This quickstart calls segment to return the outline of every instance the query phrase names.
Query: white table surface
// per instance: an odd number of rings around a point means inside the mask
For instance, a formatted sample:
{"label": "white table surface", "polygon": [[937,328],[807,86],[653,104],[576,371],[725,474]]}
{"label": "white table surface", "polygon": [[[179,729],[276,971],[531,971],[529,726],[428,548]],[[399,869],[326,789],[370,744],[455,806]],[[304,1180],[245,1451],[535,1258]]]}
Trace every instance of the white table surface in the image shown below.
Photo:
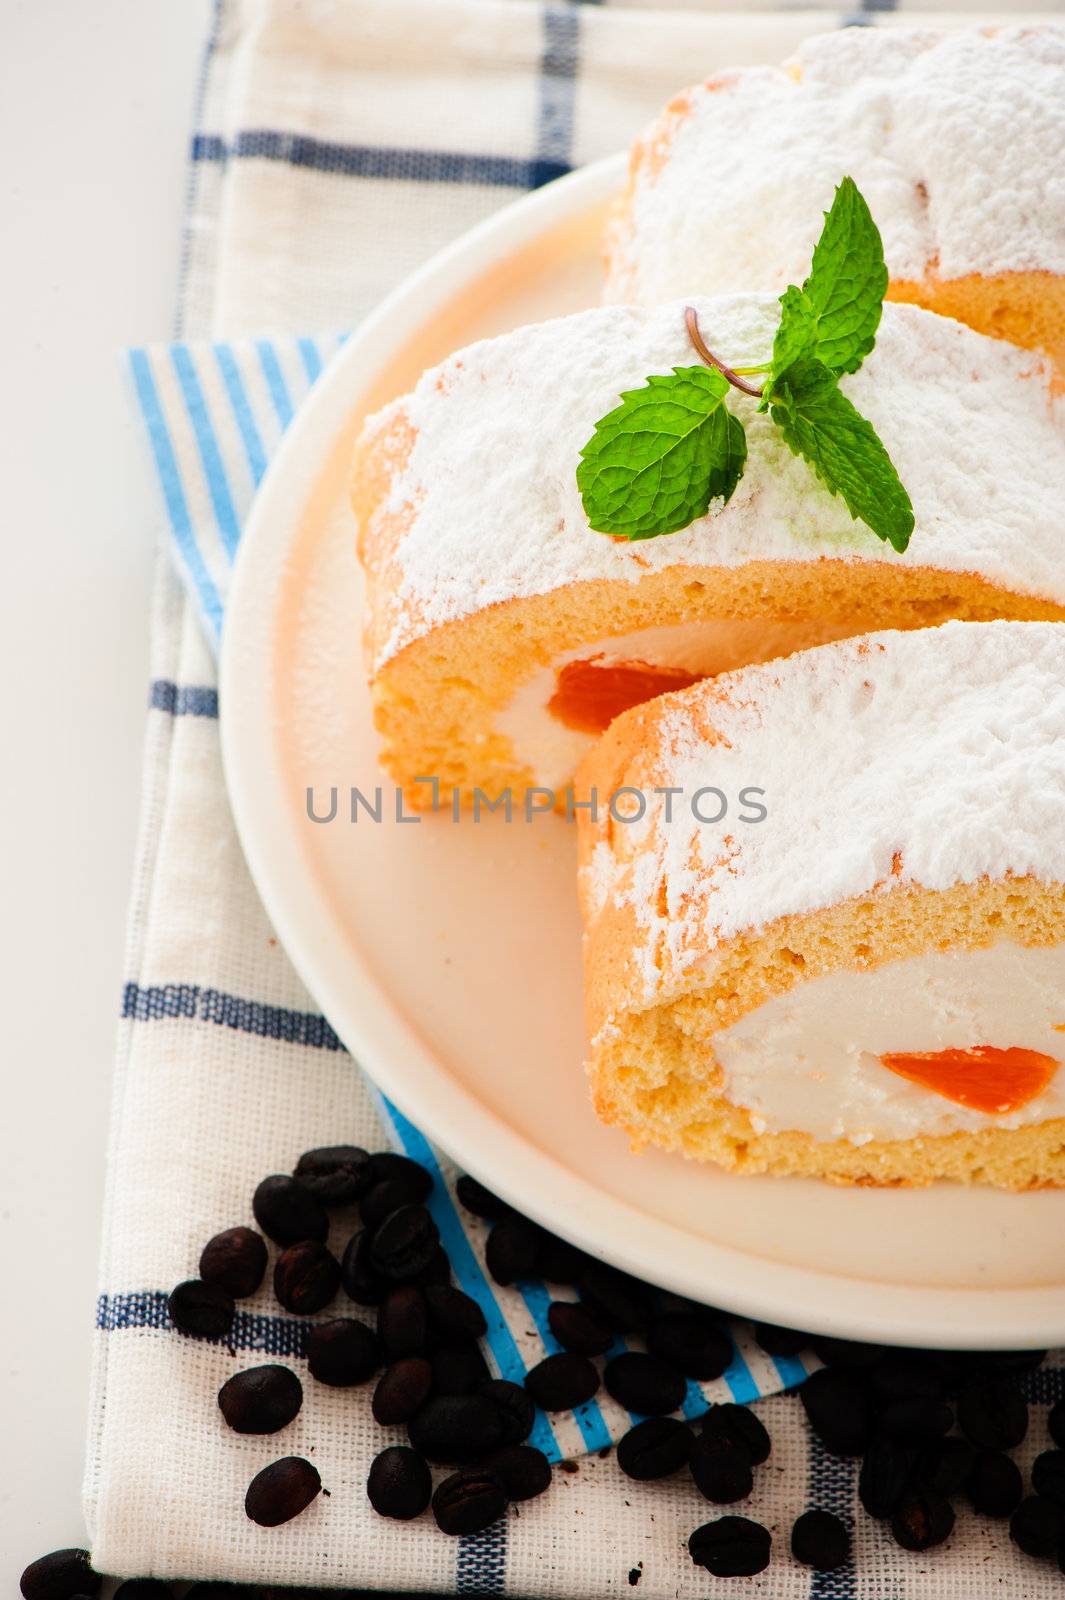
{"label": "white table surface", "polygon": [[85,1541],[80,1492],[112,1053],[123,972],[124,925],[135,834],[148,667],[147,620],[155,504],[140,440],[130,418],[117,358],[122,347],[171,333],[192,103],[209,14],[208,0],[0,0],[0,275],[4,377],[0,390],[0,481],[4,490],[3,581],[0,586],[2,905],[3,1110],[0,1114],[0,1408],[4,1426],[4,1467],[0,1477],[0,1590],[14,1595],[22,1566],[45,1550]]}

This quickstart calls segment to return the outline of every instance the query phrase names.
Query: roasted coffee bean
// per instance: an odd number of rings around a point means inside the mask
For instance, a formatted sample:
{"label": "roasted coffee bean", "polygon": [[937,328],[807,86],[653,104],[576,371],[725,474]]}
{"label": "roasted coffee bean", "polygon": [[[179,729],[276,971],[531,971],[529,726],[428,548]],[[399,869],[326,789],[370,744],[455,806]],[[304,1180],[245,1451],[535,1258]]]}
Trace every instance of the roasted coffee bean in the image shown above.
{"label": "roasted coffee bean", "polygon": [[482,1469],[459,1471],[441,1482],[432,1497],[432,1509],[437,1525],[443,1533],[456,1536],[477,1533],[492,1525],[506,1511],[506,1496],[500,1485],[490,1473]]}
{"label": "roasted coffee bean", "polygon": [[1065,1508],[1065,1450],[1053,1449],[1042,1453],[1035,1458],[1031,1469],[1033,1491],[1060,1507]]}
{"label": "roasted coffee bean", "polygon": [[372,1243],[372,1236],[367,1228],[354,1233],[344,1250],[340,1265],[342,1286],[349,1297],[358,1304],[364,1306],[375,1306],[380,1304],[391,1287],[388,1281],[373,1268],[370,1259],[370,1247]]}
{"label": "roasted coffee bean", "polygon": [[322,1310],[333,1301],[340,1287],[340,1267],[336,1259],[323,1243],[304,1241],[284,1248],[274,1265],[273,1284],[276,1297],[285,1309],[297,1315],[309,1315]]}
{"label": "roasted coffee bean", "polygon": [[801,1386],[799,1392],[810,1425],[831,1453],[843,1456],[860,1455],[869,1437],[869,1408],[865,1388],[851,1370],[825,1367],[809,1376]]}
{"label": "roasted coffee bean", "polygon": [[688,1547],[692,1561],[717,1577],[750,1576],[764,1570],[770,1559],[771,1537],[769,1531],[761,1524],[740,1516],[728,1515],[696,1528],[689,1538]]}
{"label": "roasted coffee bean", "polygon": [[379,1345],[373,1331],[359,1320],[343,1318],[330,1320],[312,1327],[308,1332],[306,1350],[309,1371],[317,1381],[333,1387],[349,1387],[368,1381],[380,1365]]}
{"label": "roasted coffee bean", "polygon": [[351,1204],[365,1192],[371,1181],[372,1168],[369,1154],[358,1146],[339,1145],[318,1148],[302,1153],[293,1174],[325,1207]]}
{"label": "roasted coffee bean", "polygon": [[121,1583],[114,1592],[114,1600],[174,1600],[173,1591],[170,1585],[161,1579],[148,1577],[128,1579]]}
{"label": "roasted coffee bean", "polygon": [[541,1238],[539,1250],[539,1275],[548,1282],[556,1284],[575,1284],[586,1269],[589,1259],[583,1252],[567,1241],[549,1232],[541,1230]]}
{"label": "roasted coffee bean", "polygon": [[432,1461],[442,1463],[469,1464],[480,1460],[503,1443],[504,1425],[497,1407],[482,1395],[432,1397],[408,1423],[408,1435],[411,1445]]}
{"label": "roasted coffee bean", "polygon": [[733,1441],[722,1437],[700,1435],[693,1443],[689,1463],[692,1478],[703,1497],[715,1503],[730,1503],[747,1498],[754,1488],[751,1461],[745,1450]]}
{"label": "roasted coffee bean", "polygon": [[79,1548],[65,1548],[48,1553],[36,1559],[22,1572],[19,1589],[26,1600],[70,1600],[79,1595],[97,1595],[101,1586],[102,1578],[91,1569],[89,1551]]}
{"label": "roasted coffee bean", "polygon": [[704,1381],[720,1377],[732,1361],[733,1353],[732,1342],[728,1334],[707,1319],[694,1314],[673,1313],[657,1317],[650,1324],[647,1336],[648,1350],[654,1355],[689,1377]]}
{"label": "roasted coffee bean", "polygon": [[849,1532],[840,1518],[824,1510],[811,1509],[799,1516],[792,1529],[791,1548],[793,1556],[802,1564],[819,1571],[832,1571],[844,1565],[849,1560],[851,1543]]}
{"label": "roasted coffee bean", "polygon": [[432,1386],[432,1369],[425,1357],[413,1356],[404,1358],[388,1366],[378,1381],[373,1395],[371,1407],[374,1418],[382,1426],[407,1423],[428,1399]]}
{"label": "roasted coffee bean", "polygon": [[942,1543],[948,1538],[954,1526],[955,1514],[950,1502],[943,1496],[932,1491],[907,1491],[891,1520],[890,1527],[893,1538],[902,1548],[913,1551],[922,1551]]}
{"label": "roasted coffee bean", "polygon": [[278,1526],[292,1519],[308,1507],[321,1491],[321,1479],[316,1467],[305,1459],[290,1455],[263,1468],[252,1480],[245,1495],[245,1509],[248,1518],[264,1528]]}
{"label": "roasted coffee bean", "polygon": [[277,1244],[283,1247],[306,1240],[324,1242],[328,1234],[328,1215],[318,1199],[298,1180],[288,1175],[272,1175],[263,1179],[256,1188],[252,1203],[253,1212],[260,1229]]}
{"label": "roasted coffee bean", "polygon": [[669,1414],[682,1404],[687,1388],[684,1378],[676,1369],[654,1355],[626,1351],[606,1363],[603,1380],[608,1393],[628,1410],[644,1416]]}
{"label": "roasted coffee bean", "polygon": [[199,1267],[201,1281],[222,1289],[234,1298],[242,1298],[252,1295],[261,1285],[267,1267],[268,1253],[265,1242],[261,1235],[248,1227],[234,1227],[219,1233],[210,1239],[201,1252]]}
{"label": "roasted coffee bean", "polygon": [[378,1307],[377,1322],[378,1341],[387,1360],[395,1360],[406,1356],[425,1354],[428,1329],[427,1310],[423,1291],[410,1285],[392,1289]]}
{"label": "roasted coffee bean", "polygon": [[812,1348],[826,1366],[855,1372],[868,1370],[880,1362],[887,1353],[885,1346],[857,1341],[818,1336],[812,1339]]}
{"label": "roasted coffee bean", "polygon": [[420,1203],[415,1187],[399,1178],[377,1183],[362,1196],[359,1205],[360,1218],[371,1233],[375,1232],[389,1215],[405,1206]]}
{"label": "roasted coffee bean", "polygon": [[1010,1537],[1026,1554],[1036,1557],[1047,1557],[1056,1555],[1065,1530],[1061,1508],[1042,1496],[1032,1494],[1021,1500],[1010,1518]]}
{"label": "roasted coffee bean", "polygon": [[701,1431],[703,1436],[712,1439],[726,1439],[746,1452],[752,1466],[762,1464],[772,1451],[770,1435],[761,1421],[748,1406],[732,1402],[712,1405],[702,1418]]}
{"label": "roasted coffee bean", "polygon": [[529,1371],[524,1380],[526,1389],[536,1404],[546,1411],[555,1411],[572,1409],[590,1400],[598,1391],[600,1384],[599,1373],[589,1359],[572,1352],[562,1352],[547,1357]]}
{"label": "roasted coffee bean", "polygon": [[955,1436],[931,1441],[920,1447],[913,1469],[914,1483],[945,1495],[949,1498],[961,1490],[973,1468],[976,1454],[968,1442]]}
{"label": "roasted coffee bean", "polygon": [[218,1393],[218,1403],[226,1422],[231,1429],[241,1434],[272,1434],[284,1427],[299,1414],[303,1399],[302,1385],[294,1372],[280,1364],[265,1364],[236,1373],[223,1384]]}
{"label": "roasted coffee bean", "polygon": [[441,1287],[450,1287],[452,1275],[450,1261],[445,1250],[439,1245],[425,1266],[409,1281],[422,1288]]}
{"label": "roasted coffee bean", "polygon": [[233,1297],[223,1289],[196,1279],[178,1284],[169,1296],[168,1309],[171,1322],[182,1334],[199,1338],[224,1338],[231,1329],[235,1313]]}
{"label": "roasted coffee bean", "polygon": [[871,1439],[866,1449],[859,1473],[858,1492],[861,1503],[870,1516],[882,1520],[892,1517],[899,1508],[909,1485],[917,1455],[916,1449],[882,1437]]}
{"label": "roasted coffee bean", "polygon": [[548,1322],[553,1335],[564,1349],[586,1356],[602,1355],[613,1345],[615,1337],[613,1331],[600,1322],[588,1307],[578,1302],[555,1301],[548,1306]]}
{"label": "roasted coffee bean", "polygon": [[487,1330],[487,1323],[482,1309],[477,1301],[457,1288],[438,1286],[431,1286],[424,1289],[430,1330],[441,1343],[460,1345],[483,1337]]}
{"label": "roasted coffee bean", "polygon": [[485,1258],[488,1271],[496,1283],[505,1286],[520,1280],[539,1276],[539,1256],[542,1233],[536,1225],[517,1215],[509,1215],[496,1224],[488,1236],[485,1249]]}
{"label": "roasted coffee bean", "polygon": [[944,1399],[945,1385],[941,1363],[934,1358],[915,1351],[903,1350],[890,1350],[870,1369],[870,1383],[875,1397],[882,1402],[920,1400],[938,1401]]}
{"label": "roasted coffee bean", "polygon": [[367,1482],[367,1494],[373,1509],[380,1515],[399,1520],[410,1520],[421,1514],[430,1503],[432,1492],[431,1473],[423,1457],[407,1446],[391,1446],[378,1454],[372,1462]]}
{"label": "roasted coffee bean", "polygon": [[600,1320],[619,1332],[642,1330],[650,1320],[653,1310],[650,1290],[646,1284],[600,1262],[590,1261],[579,1282],[580,1297]]}
{"label": "roasted coffee bean", "polygon": [[551,1486],[551,1465],[541,1450],[526,1444],[514,1444],[493,1452],[484,1462],[484,1467],[499,1483],[508,1501],[515,1502],[531,1499],[545,1492]]}
{"label": "roasted coffee bean", "polygon": [[510,1213],[511,1207],[471,1176],[463,1174],[456,1180],[456,1195],[463,1207],[473,1215],[488,1221],[498,1221]]}
{"label": "roasted coffee bean", "polygon": [[386,1218],[376,1230],[370,1249],[370,1261],[373,1268],[391,1281],[407,1282],[428,1266],[435,1257],[439,1243],[437,1227],[430,1214],[422,1204],[410,1204],[401,1207]]}
{"label": "roasted coffee bean", "polygon": [[1024,1440],[1028,1424],[1028,1408],[1014,1380],[1007,1376],[971,1386],[963,1391],[958,1400],[957,1411],[958,1422],[962,1432],[976,1448],[986,1450],[1010,1450]]}
{"label": "roasted coffee bean", "polygon": [[1053,1441],[1059,1448],[1065,1449],[1065,1398],[1056,1402],[1049,1411],[1047,1419],[1048,1430]]}
{"label": "roasted coffee bean", "polygon": [[460,1395],[474,1393],[490,1376],[488,1367],[478,1345],[472,1342],[462,1346],[448,1345],[433,1351],[430,1358],[432,1375],[432,1392],[438,1395]]}
{"label": "roasted coffee bean", "polygon": [[760,1348],[770,1356],[786,1358],[795,1356],[810,1346],[811,1335],[801,1331],[765,1323],[755,1323],[754,1328],[754,1337]]}
{"label": "roasted coffee bean", "polygon": [[651,1481],[671,1475],[690,1462],[695,1442],[694,1436],[685,1422],[669,1417],[650,1417],[638,1423],[622,1436],[617,1445],[617,1464],[627,1476],[638,1481]]}
{"label": "roasted coffee bean", "polygon": [[500,1416],[504,1446],[520,1443],[527,1439],[532,1430],[535,1420],[535,1406],[530,1396],[523,1387],[505,1379],[489,1379],[480,1385],[476,1392],[495,1406]]}
{"label": "roasted coffee bean", "polygon": [[903,1443],[920,1444],[944,1436],[953,1425],[954,1415],[952,1408],[944,1402],[920,1398],[891,1400],[881,1410],[877,1419],[877,1426],[882,1433]]}
{"label": "roasted coffee bean", "polygon": [[434,1175],[424,1166],[408,1157],[394,1151],[382,1151],[371,1154],[370,1161],[372,1183],[399,1179],[405,1182],[411,1190],[417,1203],[427,1199],[434,1186]]}
{"label": "roasted coffee bean", "polygon": [[1003,1452],[978,1452],[965,1482],[965,1490],[974,1510],[983,1515],[993,1517],[1006,1517],[1014,1511],[1023,1497],[1023,1478],[1017,1463]]}

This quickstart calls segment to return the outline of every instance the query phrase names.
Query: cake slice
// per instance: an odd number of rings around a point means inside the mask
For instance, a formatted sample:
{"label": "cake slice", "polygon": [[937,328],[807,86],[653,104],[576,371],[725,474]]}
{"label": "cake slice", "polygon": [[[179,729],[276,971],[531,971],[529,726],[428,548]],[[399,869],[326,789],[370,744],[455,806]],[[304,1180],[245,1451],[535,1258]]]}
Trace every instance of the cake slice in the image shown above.
{"label": "cake slice", "polygon": [[592,1093],[599,1116],[626,1129],[636,1147],[652,1144],[743,1173],[806,1174],[844,1183],[917,1186],[941,1177],[1027,1190],[1065,1181],[1065,625],[993,621],[870,634],[751,667],[658,699],[619,718],[581,767],[581,799],[598,803],[598,817],[580,811],[580,871]]}
{"label": "cake slice", "polygon": [[633,148],[627,189],[614,213],[607,240],[608,300],[646,304],[690,293],[783,288],[803,279],[823,211],[844,172],[855,178],[881,228],[890,276],[889,298],[917,303],[995,336],[1047,352],[1065,366],[1065,27],[1050,24],[937,32],[855,27],[812,38],[786,68],[754,67],[717,76],[680,94]]}
{"label": "cake slice", "polygon": [[[352,492],[366,581],[366,653],[383,761],[415,806],[430,804],[434,788],[498,798],[504,790],[564,789],[580,759],[614,715],[651,696],[721,671],[878,626],[915,627],[952,618],[1065,618],[1065,402],[1053,399],[1048,369],[1030,354],[913,307],[886,305],[874,351],[840,386],[878,431],[913,502],[916,526],[905,555],[878,541],[784,444],[779,429],[739,396],[747,433],[748,467],[731,500],[677,533],[627,543],[591,530],[574,476],[593,424],[650,375],[697,364],[679,303],[650,309],[598,308],[473,345],[424,375],[414,391],[368,420],[357,447]],[[767,357],[781,312],[773,297],[743,295],[695,300],[704,334],[735,363],[755,364]]]}

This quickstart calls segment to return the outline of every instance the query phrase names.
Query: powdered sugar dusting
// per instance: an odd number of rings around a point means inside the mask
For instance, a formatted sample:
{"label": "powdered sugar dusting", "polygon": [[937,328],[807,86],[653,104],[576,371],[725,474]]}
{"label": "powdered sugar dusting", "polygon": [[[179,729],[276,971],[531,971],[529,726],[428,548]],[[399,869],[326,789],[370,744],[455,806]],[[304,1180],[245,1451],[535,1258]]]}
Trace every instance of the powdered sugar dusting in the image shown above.
{"label": "powdered sugar dusting", "polygon": [[[619,543],[588,528],[575,481],[579,452],[597,421],[649,375],[697,363],[683,323],[683,302],[649,309],[600,308],[534,326],[472,346],[424,375],[411,395],[396,403],[416,429],[410,459],[394,479],[386,514],[405,528],[393,553],[399,580],[383,599],[391,625],[374,666],[434,628],[501,601],[550,592],[577,579],[635,579],[665,567],[699,562],[735,567],[756,559],[814,560],[824,556],[976,572],[1014,590],[1065,603],[1065,402],[1053,403],[1038,358],[913,307],[886,304],[876,349],[843,388],[880,433],[915,504],[916,528],[907,554],[900,557],[857,522],[785,445],[778,429],[742,396],[731,400],[747,426],[749,465],[731,502],[673,536]],[[738,295],[694,300],[706,339],[735,364],[754,364],[768,357],[780,309],[771,296]],[[367,424],[380,428],[388,411]]]}
{"label": "powdered sugar dusting", "polygon": [[630,216],[617,235],[607,298],[647,304],[698,289],[780,288],[802,279],[836,183],[848,172],[860,187],[880,228],[892,278],[918,280],[933,270],[943,277],[1040,270],[1065,273],[1065,27],[1052,25],[936,33],[852,28],[813,38],[798,53],[799,77],[783,69],[753,68],[692,90],[665,160],[641,167]]}
{"label": "powdered sugar dusting", "polygon": [[[745,784],[763,787],[769,816],[757,824],[701,825],[685,804],[668,823],[651,809],[643,821],[613,830],[613,882],[604,890],[605,865],[596,845],[595,900],[633,905],[642,927],[640,1002],[661,999],[694,962],[703,962],[726,940],[782,916],[811,912],[860,895],[910,883],[936,889],[1012,874],[1065,882],[1065,623],[954,623],[916,632],[887,631],[817,647],[779,662],[751,666],[667,699],[640,768],[689,795],[706,784],[735,795]],[[709,745],[702,729],[707,719],[726,741]]]}

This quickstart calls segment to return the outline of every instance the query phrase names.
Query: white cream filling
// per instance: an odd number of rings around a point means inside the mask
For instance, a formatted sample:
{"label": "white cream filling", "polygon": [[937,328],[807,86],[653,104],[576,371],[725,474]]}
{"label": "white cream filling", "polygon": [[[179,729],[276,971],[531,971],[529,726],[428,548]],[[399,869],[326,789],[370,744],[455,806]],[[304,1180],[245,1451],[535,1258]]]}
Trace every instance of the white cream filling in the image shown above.
{"label": "white cream filling", "polygon": [[990,1114],[970,1109],[906,1079],[881,1064],[881,1054],[983,1046],[1026,1048],[1065,1062],[1065,1034],[1054,1027],[1065,1022],[1065,945],[1030,949],[1005,940],[983,950],[935,952],[893,961],[867,972],[845,971],[811,979],[765,1003],[713,1037],[714,1054],[724,1073],[724,1095],[749,1111],[757,1132],[803,1131],[820,1140],[845,1138],[854,1143],[994,1128],[1016,1128],[1065,1115],[1065,1072],[1056,1072],[1043,1092],[1014,1113]]}
{"label": "white cream filling", "polygon": [[725,619],[662,625],[583,644],[560,655],[521,684],[497,718],[497,730],[510,738],[517,759],[531,769],[536,783],[555,789],[564,787],[597,735],[566,727],[547,707],[556,692],[559,671],[569,662],[602,656],[606,662],[640,661],[652,666],[681,668],[700,676],[709,676],[745,665],[778,657],[857,632],[857,623],[795,622]]}

